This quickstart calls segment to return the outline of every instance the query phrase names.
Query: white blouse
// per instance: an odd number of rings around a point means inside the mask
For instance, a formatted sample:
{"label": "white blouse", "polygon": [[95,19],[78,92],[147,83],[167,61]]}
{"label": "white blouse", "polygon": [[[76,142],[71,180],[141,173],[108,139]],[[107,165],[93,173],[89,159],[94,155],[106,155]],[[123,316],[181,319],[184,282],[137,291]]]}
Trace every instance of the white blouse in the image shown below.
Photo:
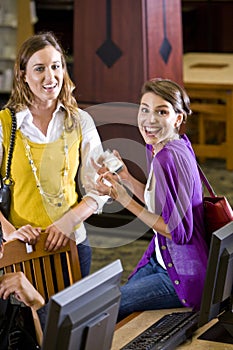
{"label": "white blouse", "polygon": [[[149,212],[155,213],[155,177],[153,171],[153,162],[151,162],[151,165],[150,170],[145,189],[144,196],[145,203]],[[153,230],[155,234],[155,250],[158,263],[165,269],[166,269],[159,247],[158,242],[157,232],[154,230]]]}

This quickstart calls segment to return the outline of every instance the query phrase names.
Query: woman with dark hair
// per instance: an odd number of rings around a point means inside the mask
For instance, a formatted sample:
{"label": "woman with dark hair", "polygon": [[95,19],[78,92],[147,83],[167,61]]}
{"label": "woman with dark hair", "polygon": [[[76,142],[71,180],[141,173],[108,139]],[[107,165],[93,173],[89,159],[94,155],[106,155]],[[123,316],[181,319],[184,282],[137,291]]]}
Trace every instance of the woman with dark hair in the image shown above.
{"label": "woman with dark hair", "polygon": [[[194,152],[187,135],[181,133],[182,124],[186,122],[187,116],[191,114],[189,103],[189,98],[183,88],[174,82],[166,79],[155,79],[144,83],[138,114],[138,126],[146,144],[146,154],[148,166],[148,177],[146,185],[141,183],[131,175],[125,165],[116,178],[107,172],[100,175],[98,182],[99,193],[109,193],[109,188],[102,182],[103,178],[107,179],[112,185],[110,193],[111,197],[119,202],[126,208],[138,217],[154,231],[154,235],[147,249],[127,282],[121,289],[122,295],[119,316],[119,320],[136,311],[161,309],[165,308],[188,307],[199,310],[204,283],[208,252],[208,248],[205,237],[202,187]],[[125,187],[129,188],[140,201],[135,201]],[[123,180],[124,187],[119,180]]]}
{"label": "woman with dark hair", "polygon": [[[95,174],[91,165],[91,158],[96,158],[103,152],[101,142],[94,123],[90,115],[79,108],[73,95],[73,91],[75,87],[68,74],[64,52],[56,37],[50,32],[35,34],[23,43],[18,53],[14,68],[13,88],[5,109],[0,112],[0,157],[1,173],[4,178],[10,139],[11,111],[16,114],[17,126],[16,137],[11,168],[11,174],[13,182],[11,189],[12,197],[9,220],[0,215],[5,240],[17,238],[33,245],[39,238],[42,229],[49,233],[45,249],[54,250],[66,244],[71,237],[76,240],[79,256],[82,275],[86,276],[90,271],[91,251],[83,221],[95,212],[100,211],[107,198],[96,195],[87,182],[86,175],[94,178]],[[82,184],[88,192],[80,199],[77,192],[75,179],[77,172],[80,167]]]}
{"label": "woman with dark hair", "polygon": [[[16,345],[18,350],[30,350],[39,349],[38,343],[41,344],[42,336],[42,329],[45,325],[47,312],[48,304],[45,305],[45,301],[38,291],[33,286],[22,272],[2,273],[4,271],[0,270],[0,350],[14,349]],[[0,260],[4,254],[4,248],[2,228],[0,223]]]}

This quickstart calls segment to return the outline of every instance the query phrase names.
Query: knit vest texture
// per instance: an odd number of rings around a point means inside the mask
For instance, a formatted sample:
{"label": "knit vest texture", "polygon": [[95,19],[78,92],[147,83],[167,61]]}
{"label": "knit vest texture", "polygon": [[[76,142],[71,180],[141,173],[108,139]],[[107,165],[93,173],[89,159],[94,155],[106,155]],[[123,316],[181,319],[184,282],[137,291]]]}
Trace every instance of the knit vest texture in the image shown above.
{"label": "knit vest texture", "polygon": [[[79,166],[79,149],[81,141],[81,130],[79,126],[70,133],[66,133],[66,141],[68,148],[68,152],[69,168],[65,183],[63,183],[65,178],[63,175],[65,164],[65,155],[63,134],[57,141],[46,144],[41,144],[32,142],[27,138],[27,142],[30,147],[33,162],[37,169],[37,175],[42,188],[46,193],[56,196],[63,188],[64,198],[60,206],[50,204],[46,198],[40,194],[32,169],[25,151],[22,135],[20,130],[16,131],[15,145],[13,153],[11,168],[11,177],[13,181],[11,188],[12,197],[9,221],[17,228],[27,224],[44,229],[53,222],[58,219],[77,202],[78,196],[76,189],[75,177]],[[0,111],[0,120],[2,125],[3,135],[3,157],[1,169],[2,176],[4,177],[10,140],[11,128],[11,118],[10,111],[8,109]]]}

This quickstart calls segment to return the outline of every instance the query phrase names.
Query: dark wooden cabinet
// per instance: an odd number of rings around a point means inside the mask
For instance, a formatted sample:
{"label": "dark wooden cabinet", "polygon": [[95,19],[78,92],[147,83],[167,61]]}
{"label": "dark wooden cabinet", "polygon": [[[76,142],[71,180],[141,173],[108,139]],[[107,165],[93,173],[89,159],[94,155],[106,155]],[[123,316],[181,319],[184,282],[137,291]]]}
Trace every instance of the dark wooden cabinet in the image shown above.
{"label": "dark wooden cabinet", "polygon": [[[35,24],[35,32],[48,31],[54,32],[60,41],[68,57],[68,65],[72,61],[73,53],[73,34],[74,16],[73,14],[74,4],[73,0],[36,0],[36,12],[38,20]],[[72,70],[71,73],[72,76]]]}
{"label": "dark wooden cabinet", "polygon": [[233,53],[233,42],[232,37],[233,27],[233,23],[232,19],[233,15],[233,0],[182,0],[182,12],[183,34],[183,42],[184,52],[204,52],[227,53]]}
{"label": "dark wooden cabinet", "polygon": [[[35,25],[35,31],[46,30],[52,30],[57,34],[69,56],[69,66],[72,77],[77,85],[76,96],[81,105],[114,101],[138,102],[141,86],[145,80],[156,76],[167,77],[182,83],[182,54],[188,52],[233,52],[232,32],[233,28],[233,0],[97,0],[36,0],[38,21]],[[171,51],[166,63],[161,56],[160,50],[165,33],[171,46]],[[109,31],[114,47],[105,46],[106,65],[97,54],[106,41]]]}
{"label": "dark wooden cabinet", "polygon": [[142,84],[148,79],[156,77],[170,78],[182,84],[182,43],[181,10],[180,0],[74,0],[74,31],[73,35],[74,41],[74,63],[73,70],[74,80],[77,88],[75,92],[78,101],[81,108],[90,107],[86,110],[92,115],[101,137],[104,148],[117,149],[131,170],[134,176],[144,182],[146,169],[144,143],[137,127],[137,112]]}
{"label": "dark wooden cabinet", "polygon": [[139,101],[141,86],[145,80],[155,77],[161,77],[173,79],[182,83],[182,41],[181,8],[180,0],[97,0],[74,0],[74,65],[73,70],[75,82],[77,87],[76,96],[79,102],[86,104],[121,101],[131,102],[135,103]]}

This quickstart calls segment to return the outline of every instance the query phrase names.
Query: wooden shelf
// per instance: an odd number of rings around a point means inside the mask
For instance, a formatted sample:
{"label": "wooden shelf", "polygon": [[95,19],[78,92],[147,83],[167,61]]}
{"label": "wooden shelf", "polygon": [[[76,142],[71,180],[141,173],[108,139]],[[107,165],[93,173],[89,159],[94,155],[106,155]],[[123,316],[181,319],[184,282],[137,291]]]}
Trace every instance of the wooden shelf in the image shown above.
{"label": "wooden shelf", "polygon": [[31,19],[31,15],[30,0],[2,0],[0,8],[0,32],[2,44],[0,50],[0,94],[6,94],[11,90],[13,74],[13,67],[17,52],[22,43],[30,36],[34,33],[33,26]]}

